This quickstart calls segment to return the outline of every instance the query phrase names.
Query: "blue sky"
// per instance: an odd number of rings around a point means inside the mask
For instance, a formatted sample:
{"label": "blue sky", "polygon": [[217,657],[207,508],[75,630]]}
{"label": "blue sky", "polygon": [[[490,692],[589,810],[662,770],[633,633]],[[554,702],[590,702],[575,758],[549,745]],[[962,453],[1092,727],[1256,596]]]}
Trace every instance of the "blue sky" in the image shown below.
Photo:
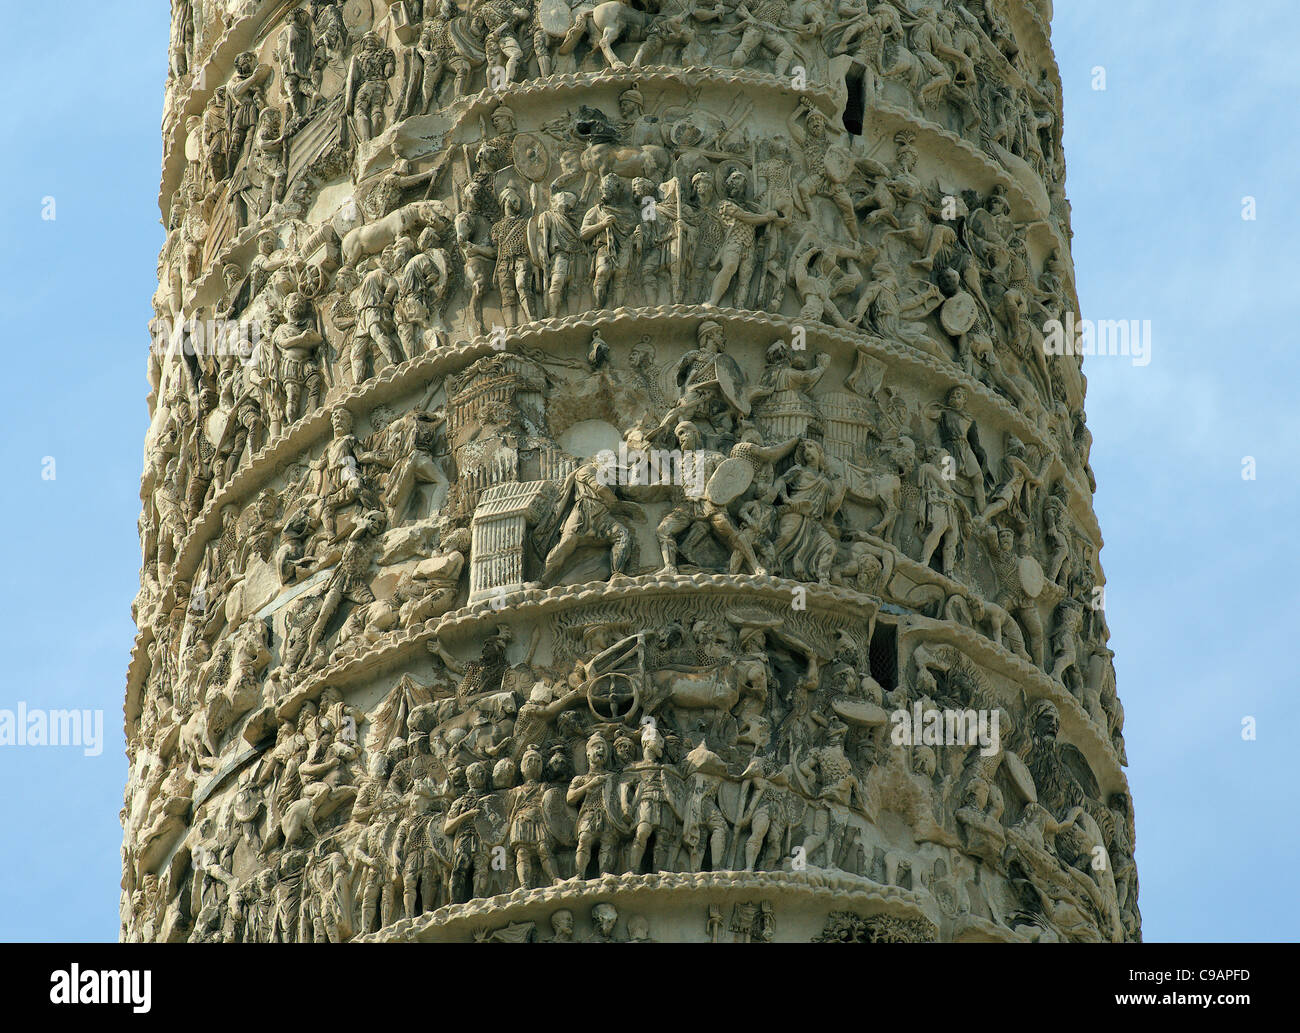
{"label": "blue sky", "polygon": [[[1088,408],[1112,633],[1137,812],[1141,906],[1148,940],[1294,940],[1300,937],[1300,905],[1285,880],[1300,864],[1295,757],[1300,706],[1291,660],[1299,572],[1294,534],[1298,479],[1294,396],[1299,382],[1292,250],[1300,225],[1296,202],[1299,7],[1288,0],[1225,5],[1199,0],[1058,0],[1054,38],[1065,87],[1065,137],[1079,294],[1086,318],[1152,320],[1152,361],[1142,368],[1119,356],[1090,359]],[[106,743],[98,758],[71,749],[0,749],[0,940],[104,940],[116,938],[123,755],[121,707],[139,557],[135,523],[145,411],[146,326],[162,234],[156,204],[167,3],[75,1],[52,31],[45,10],[20,5],[6,14],[8,96],[0,111],[6,155],[0,166],[0,301],[4,311],[0,539],[12,543],[0,576],[0,706],[102,708]],[[100,67],[106,77],[87,90],[78,68]],[[1241,738],[1245,716],[1256,718],[1257,739]],[[1241,218],[1246,196],[1256,199],[1257,219]],[[1242,463],[1254,457],[1257,479],[1242,480]],[[55,220],[41,219],[46,197],[55,198]],[[42,479],[45,457],[55,458],[55,480]],[[1105,69],[1105,90],[1092,89],[1097,66]]]}

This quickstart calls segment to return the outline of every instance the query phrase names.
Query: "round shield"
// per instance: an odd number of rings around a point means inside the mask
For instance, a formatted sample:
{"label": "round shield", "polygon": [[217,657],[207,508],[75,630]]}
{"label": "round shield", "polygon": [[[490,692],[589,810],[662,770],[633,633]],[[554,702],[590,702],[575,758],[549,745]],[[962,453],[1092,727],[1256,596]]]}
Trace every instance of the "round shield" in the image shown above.
{"label": "round shield", "polygon": [[832,706],[833,711],[848,724],[864,727],[874,727],[888,723],[888,715],[884,709],[868,701],[843,697],[833,701]]}
{"label": "round shield", "polygon": [[513,140],[513,159],[516,169],[527,179],[532,182],[539,182],[544,178],[549,167],[549,155],[547,149],[541,139],[529,133],[518,133]]}
{"label": "round shield", "polygon": [[1003,768],[1006,772],[1012,784],[1026,802],[1037,802],[1037,790],[1033,779],[1024,762],[1014,753],[1007,751],[1003,753]]}
{"label": "round shield", "polygon": [[347,29],[355,36],[363,35],[364,30],[370,27],[372,12],[370,0],[346,0],[342,12],[343,22]]}
{"label": "round shield", "polygon": [[717,803],[725,818],[733,825],[739,824],[743,813],[742,808],[744,802],[741,796],[742,783],[727,779],[722,781],[718,784]]}
{"label": "round shield", "polygon": [[977,315],[976,303],[972,295],[963,290],[946,300],[940,311],[940,321],[946,332],[953,336],[960,336],[968,332],[975,323]]}
{"label": "round shield", "polygon": [[844,183],[849,179],[855,169],[855,163],[852,155],[844,146],[836,144],[827,149],[824,160],[827,175],[834,183]]}
{"label": "round shield", "polygon": [[741,381],[741,375],[739,369],[728,356],[720,355],[714,363],[717,382],[722,396],[743,416],[748,416],[751,408],[747,398],[738,388]]}
{"label": "round shield", "polygon": [[629,803],[628,796],[635,788],[628,775],[621,777],[610,773],[604,777],[601,792],[605,819],[615,831],[624,836],[630,836],[634,833],[636,823],[634,814],[629,812]]}
{"label": "round shield", "polygon": [[541,0],[538,11],[538,23],[544,32],[548,35],[555,38],[564,38],[573,26],[573,14],[567,0]]}
{"label": "round shield", "polygon": [[213,411],[208,417],[204,430],[209,442],[219,442],[223,440],[228,423],[234,422],[230,418],[230,413],[224,412],[218,409]]}
{"label": "round shield", "polygon": [[783,808],[788,826],[793,829],[797,828],[804,819],[808,809],[808,804],[802,797],[794,793],[786,793],[783,800]]}
{"label": "round shield", "polygon": [[1045,585],[1045,576],[1037,560],[1030,556],[1021,557],[1018,563],[1018,573],[1021,586],[1029,597],[1036,598],[1041,594]]}
{"label": "round shield", "polygon": [[[185,156],[187,161],[194,162],[202,156],[202,132],[199,126],[195,125],[188,133],[185,139]],[[195,118],[190,121],[197,123],[199,119]]]}
{"label": "round shield", "polygon": [[727,126],[717,117],[702,111],[697,106],[674,116],[672,109],[664,111],[662,118],[667,121],[675,119],[675,123],[669,131],[669,137],[681,156],[694,151],[697,156],[701,153],[698,149],[706,146],[707,141],[716,137],[726,130]]}
{"label": "round shield", "polygon": [[542,812],[544,825],[548,832],[562,845],[571,846],[576,843],[576,811],[566,804],[564,789],[553,787],[544,792],[542,803]]}
{"label": "round shield", "polygon": [[715,505],[726,506],[739,497],[749,488],[753,478],[753,467],[747,461],[737,458],[728,458],[721,463],[710,478],[705,489],[705,497]]}

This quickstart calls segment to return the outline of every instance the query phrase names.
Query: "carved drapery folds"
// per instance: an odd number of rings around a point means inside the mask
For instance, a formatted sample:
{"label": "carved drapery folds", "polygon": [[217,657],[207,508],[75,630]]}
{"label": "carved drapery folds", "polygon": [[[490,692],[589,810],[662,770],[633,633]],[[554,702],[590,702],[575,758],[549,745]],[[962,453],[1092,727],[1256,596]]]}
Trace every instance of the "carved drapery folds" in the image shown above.
{"label": "carved drapery folds", "polygon": [[140,523],[143,564],[126,710],[131,772],[124,805],[123,937],[135,939],[276,941],[374,939],[525,941],[895,942],[942,939],[1125,940],[1141,935],[1119,704],[1105,623],[1079,361],[1044,348],[1043,324],[1073,308],[1055,70],[1038,13],[1023,4],[805,0],[741,6],[396,1],[268,4],[175,3],[162,190],[166,225],[149,368],[152,390]]}

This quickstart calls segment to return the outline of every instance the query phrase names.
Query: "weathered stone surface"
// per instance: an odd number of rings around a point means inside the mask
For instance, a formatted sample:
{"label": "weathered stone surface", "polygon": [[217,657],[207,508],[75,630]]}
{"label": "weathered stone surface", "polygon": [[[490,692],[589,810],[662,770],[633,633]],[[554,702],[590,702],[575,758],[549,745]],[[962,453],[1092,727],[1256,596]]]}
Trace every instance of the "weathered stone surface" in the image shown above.
{"label": "weathered stone surface", "polygon": [[122,937],[133,940],[714,941],[1132,940],[1141,936],[1122,727],[1104,615],[1079,359],[1043,346],[1047,322],[1075,310],[1049,4],[801,0],[714,6],[672,0],[651,13],[623,4],[175,0],[161,200],[169,235],[160,259],[140,529],[144,564],[125,710],[132,773],[125,795]]}

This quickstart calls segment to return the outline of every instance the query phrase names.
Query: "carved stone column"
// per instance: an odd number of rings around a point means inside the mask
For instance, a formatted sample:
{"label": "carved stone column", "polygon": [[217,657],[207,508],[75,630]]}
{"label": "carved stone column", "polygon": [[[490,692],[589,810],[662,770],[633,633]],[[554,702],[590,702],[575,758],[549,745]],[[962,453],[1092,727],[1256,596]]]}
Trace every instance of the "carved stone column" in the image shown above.
{"label": "carved stone column", "polygon": [[1076,312],[1049,4],[780,0],[734,9],[670,0],[652,14],[633,6],[392,0],[185,0],[175,3],[160,202],[168,232],[160,260],[140,527],[144,566],[125,710],[132,773],[125,793],[122,937],[143,940],[685,941],[1132,940],[1140,937],[1132,810],[1107,632],[1080,359],[1052,346],[1052,323]]}

